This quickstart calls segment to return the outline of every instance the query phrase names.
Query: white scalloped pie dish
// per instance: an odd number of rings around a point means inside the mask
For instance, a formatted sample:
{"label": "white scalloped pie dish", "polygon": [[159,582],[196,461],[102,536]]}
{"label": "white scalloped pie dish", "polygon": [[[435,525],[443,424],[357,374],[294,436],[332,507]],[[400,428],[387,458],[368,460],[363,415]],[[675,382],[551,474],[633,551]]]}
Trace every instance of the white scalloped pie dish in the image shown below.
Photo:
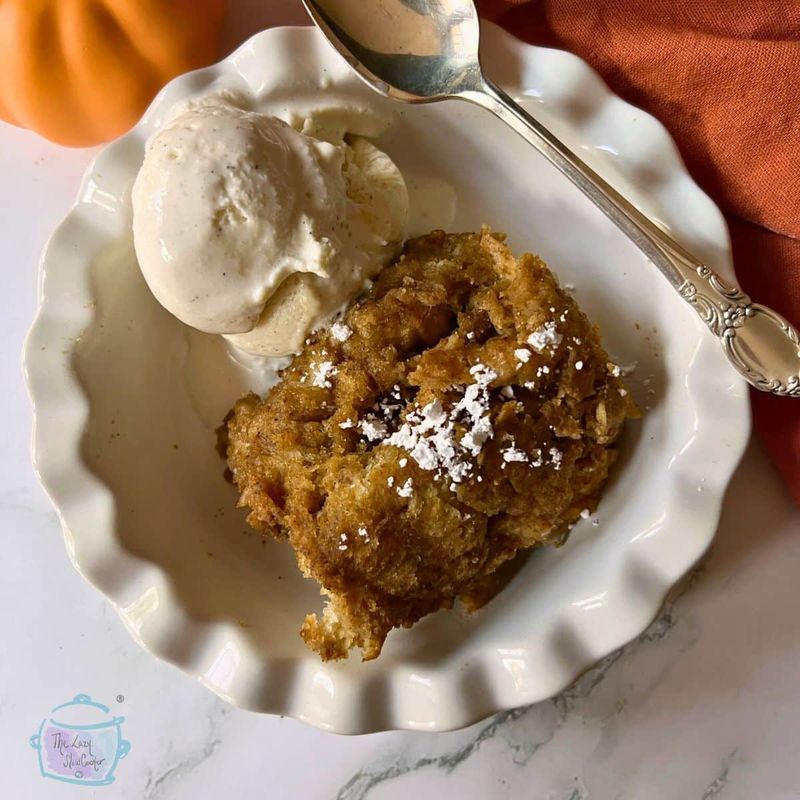
{"label": "white scalloped pie dish", "polygon": [[[228,86],[262,97],[319,97],[321,81],[378,108],[386,104],[356,79],[313,29],[282,28],[262,32],[217,66],[180,77],[166,86],[135,130],[105,148],[88,170],[75,205],[46,247],[41,266],[41,307],[26,344],[25,367],[35,411],[34,465],[62,520],[68,553],[82,574],[108,596],[141,646],[196,677],[220,696],[243,708],[293,716],[334,732],[357,733],[400,728],[435,730],[457,728],[498,710],[538,701],[564,689],[582,670],[639,634],[655,616],[669,588],[697,561],[712,540],[725,488],[749,437],[748,393],[702,325],[646,260],[584,197],[502,124],[464,103],[396,107],[396,128],[380,143],[405,171],[439,176],[458,190],[455,230],[476,229],[483,221],[508,232],[512,249],[538,251],[566,283],[576,284],[578,301],[601,328],[607,350],[621,362],[640,362],[630,382],[639,403],[650,408],[642,422],[629,425],[618,466],[595,518],[577,525],[566,547],[533,552],[503,592],[478,613],[440,612],[407,631],[394,631],[377,661],[322,664],[296,633],[306,612],[322,606],[316,586],[300,577],[288,546],[249,535],[215,448],[214,428],[247,383],[214,338],[190,332],[160,307],[147,290],[133,256],[130,228],[130,188],[143,156],[144,142],[179,99]],[[617,99],[582,61],[564,52],[531,47],[486,24],[483,57],[488,72],[642,208],[724,275],[732,276],[727,232],[719,211],[689,178],[666,131],[654,119]]]}

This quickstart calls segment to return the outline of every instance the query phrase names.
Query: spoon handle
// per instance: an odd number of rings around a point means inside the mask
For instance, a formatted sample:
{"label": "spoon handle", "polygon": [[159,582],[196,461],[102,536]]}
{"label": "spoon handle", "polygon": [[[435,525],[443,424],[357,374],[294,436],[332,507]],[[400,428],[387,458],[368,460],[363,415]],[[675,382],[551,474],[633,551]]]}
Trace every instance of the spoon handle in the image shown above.
{"label": "spoon handle", "polygon": [[486,108],[520,134],[562,172],[630,238],[659,269],[673,287],[695,310],[720,342],[731,363],[744,378],[758,389],[780,395],[800,396],[800,338],[796,329],[774,310],[755,303],[738,287],[729,285],[707,266],[698,260],[627,200],[547,129],[524,110],[500,88],[486,79],[481,90],[466,90],[457,96]]}

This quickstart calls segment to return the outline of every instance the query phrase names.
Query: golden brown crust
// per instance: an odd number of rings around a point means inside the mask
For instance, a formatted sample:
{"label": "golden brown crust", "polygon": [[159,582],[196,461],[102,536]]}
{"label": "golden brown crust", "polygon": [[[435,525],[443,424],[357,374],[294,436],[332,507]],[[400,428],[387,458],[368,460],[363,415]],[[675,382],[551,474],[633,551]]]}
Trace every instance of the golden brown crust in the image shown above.
{"label": "golden brown crust", "polygon": [[[523,547],[560,543],[583,509],[594,509],[616,453],[612,446],[626,419],[639,414],[619,379],[612,375],[596,331],[538,257],[527,254],[515,260],[499,236],[484,228],[480,234],[447,235],[438,231],[407,243],[399,262],[383,271],[372,289],[342,320],[353,333],[340,342],[328,331],[309,342],[263,401],[253,394],[238,401],[228,421],[228,462],[253,526],[267,535],[290,539],[303,574],[319,581],[330,600],[321,619],[309,614],[300,633],[323,659],[344,658],[352,647],[361,647],[364,659],[377,657],[389,629],[410,624],[461,597],[474,607],[488,576]],[[467,463],[460,477],[446,465],[429,472],[391,435],[427,406],[450,416],[457,458]],[[470,430],[470,414],[455,411],[468,390],[482,379],[487,383],[485,413],[493,432],[473,457],[458,443]],[[536,336],[553,323],[554,338],[538,353]],[[363,425],[377,422],[377,431]]]}

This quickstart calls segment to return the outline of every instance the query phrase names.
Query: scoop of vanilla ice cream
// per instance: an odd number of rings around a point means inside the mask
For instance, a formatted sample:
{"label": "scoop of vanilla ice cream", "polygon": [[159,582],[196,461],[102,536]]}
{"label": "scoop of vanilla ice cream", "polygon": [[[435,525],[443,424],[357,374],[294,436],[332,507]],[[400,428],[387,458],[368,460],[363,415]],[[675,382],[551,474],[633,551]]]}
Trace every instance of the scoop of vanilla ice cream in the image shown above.
{"label": "scoop of vanilla ice cream", "polygon": [[329,276],[303,271],[287,277],[267,301],[258,322],[249,332],[225,336],[231,343],[249,352],[264,355],[282,355],[299,351],[308,333],[330,320],[396,252],[397,246],[403,239],[408,216],[408,195],[403,177],[390,158],[367,139],[356,137],[346,146],[343,169],[349,212],[349,230],[354,234],[340,251],[341,260],[335,275]]}
{"label": "scoop of vanilla ice cream", "polygon": [[327,141],[303,133],[274,117],[245,110],[221,98],[188,109],[168,123],[148,143],[145,158],[133,188],[133,228],[136,253],[144,277],[158,301],[184,323],[209,333],[224,334],[238,348],[264,355],[282,355],[298,351],[309,332],[327,321],[394,255],[406,228],[409,201],[402,175],[390,159],[365,138]]}

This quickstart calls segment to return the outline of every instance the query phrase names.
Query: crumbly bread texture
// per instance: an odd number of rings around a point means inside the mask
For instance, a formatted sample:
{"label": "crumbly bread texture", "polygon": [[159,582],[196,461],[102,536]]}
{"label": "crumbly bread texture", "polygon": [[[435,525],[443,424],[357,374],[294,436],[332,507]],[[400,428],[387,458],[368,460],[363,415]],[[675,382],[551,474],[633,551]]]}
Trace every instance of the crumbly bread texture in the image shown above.
{"label": "crumbly bread texture", "polygon": [[384,270],[369,292],[337,324],[310,340],[264,399],[252,394],[239,400],[227,419],[227,459],[251,525],[265,535],[290,540],[303,574],[318,581],[328,599],[323,615],[308,614],[300,632],[305,642],[325,660],[343,658],[357,646],[366,660],[378,657],[388,632],[461,599],[470,610],[485,600],[484,588],[493,572],[521,549],[562,542],[575,520],[595,508],[615,456],[614,445],[626,419],[639,414],[600,343],[598,333],[540,259],[528,253],[515,260],[500,235],[485,228],[481,232],[455,235],[437,231],[408,242],[398,262]]}

